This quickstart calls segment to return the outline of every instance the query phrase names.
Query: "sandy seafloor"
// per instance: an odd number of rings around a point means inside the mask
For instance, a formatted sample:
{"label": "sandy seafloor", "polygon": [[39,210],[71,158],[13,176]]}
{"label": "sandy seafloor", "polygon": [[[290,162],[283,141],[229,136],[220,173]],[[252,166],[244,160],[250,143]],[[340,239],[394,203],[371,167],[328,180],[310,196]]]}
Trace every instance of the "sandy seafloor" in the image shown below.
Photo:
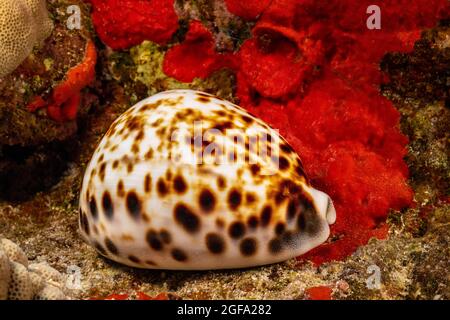
{"label": "sandy seafloor", "polygon": [[[73,160],[59,182],[50,189],[39,193],[26,201],[12,202],[4,200],[0,201],[0,235],[16,242],[24,249],[30,261],[45,261],[63,273],[73,265],[81,269],[81,288],[68,290],[68,294],[74,298],[103,297],[112,294],[127,293],[132,299],[135,293],[140,291],[152,296],[164,292],[169,292],[173,298],[194,299],[307,299],[305,289],[318,286],[327,286],[333,289],[332,299],[450,299],[450,205],[448,201],[449,171],[450,111],[441,96],[434,99],[405,99],[400,92],[386,88],[384,93],[391,98],[402,113],[402,129],[411,139],[410,152],[407,161],[413,174],[410,182],[416,193],[417,207],[403,212],[392,212],[389,219],[390,235],[388,240],[372,240],[344,261],[326,263],[319,267],[293,260],[273,265],[243,270],[193,272],[138,270],[119,265],[100,257],[95,250],[83,242],[78,233],[78,192],[84,169],[91,153],[108,126],[125,108],[117,101],[88,120],[88,130],[80,140],[81,154]],[[450,28],[443,27],[434,41],[440,43],[427,51],[415,53],[426,63],[434,54],[450,63]],[[367,285],[373,268],[380,270],[381,281],[380,286],[374,288]],[[440,86],[449,93],[450,84],[448,78],[446,83],[430,83],[429,86]],[[425,218],[418,214],[425,207],[430,207]],[[413,91],[417,84],[411,83],[411,88],[406,88],[403,93]]]}

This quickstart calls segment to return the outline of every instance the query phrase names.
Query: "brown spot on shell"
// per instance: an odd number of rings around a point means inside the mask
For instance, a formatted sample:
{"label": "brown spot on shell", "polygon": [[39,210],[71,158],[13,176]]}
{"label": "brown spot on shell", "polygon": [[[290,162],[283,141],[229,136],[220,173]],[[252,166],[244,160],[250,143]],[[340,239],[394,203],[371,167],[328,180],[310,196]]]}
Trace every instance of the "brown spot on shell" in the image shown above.
{"label": "brown spot on shell", "polygon": [[254,176],[258,175],[261,169],[261,167],[257,164],[252,164],[250,167],[251,172],[253,176]]}
{"label": "brown spot on shell", "polygon": [[279,189],[279,191],[275,196],[275,201],[277,205],[280,205],[284,200],[288,198],[292,198],[297,195],[301,194],[301,189],[297,184],[292,181],[288,179],[286,179],[281,182]]}
{"label": "brown spot on shell", "polygon": [[162,104],[162,100],[158,100],[157,102],[150,104],[145,105],[141,107],[141,111],[144,112],[149,111],[155,109]]}
{"label": "brown spot on shell", "polygon": [[142,208],[141,201],[135,191],[131,191],[127,194],[126,201],[126,205],[129,213],[132,217],[136,219],[140,217],[141,215],[141,210]]}
{"label": "brown spot on shell", "polygon": [[96,174],[96,169],[94,168],[91,172],[90,178],[92,181],[95,176]]}
{"label": "brown spot on shell", "polygon": [[151,192],[152,182],[152,178],[150,174],[148,174],[150,173],[146,174],[144,181],[144,191],[147,193]]}
{"label": "brown spot on shell", "polygon": [[285,159],[285,157],[283,157],[283,156],[279,158],[279,169],[283,171],[286,170],[290,167],[290,164],[286,157]]}
{"label": "brown spot on shell", "polygon": [[221,230],[222,229],[225,227],[225,223],[223,219],[219,218],[217,218],[216,221],[217,228],[218,226]]}
{"label": "brown spot on shell", "polygon": [[122,180],[119,180],[117,187],[117,193],[119,197],[124,197],[125,195],[125,191],[124,184]]}
{"label": "brown spot on shell", "polygon": [[163,229],[162,229],[159,234],[160,238],[161,239],[163,243],[168,244],[171,242],[171,236],[169,232],[167,230]]}
{"label": "brown spot on shell", "polygon": [[123,235],[119,238],[124,241],[129,241],[131,242],[135,240],[133,236],[129,234],[121,234]]}
{"label": "brown spot on shell", "polygon": [[173,248],[175,249],[172,249],[171,254],[174,260],[175,259],[177,261],[182,262],[186,261],[188,257],[187,258],[187,254],[182,250],[177,248]]}
{"label": "brown spot on shell", "polygon": [[146,235],[146,240],[150,247],[155,250],[158,251],[162,250],[163,248],[163,244],[158,235],[154,230],[149,230]]}
{"label": "brown spot on shell", "polygon": [[135,139],[135,141],[139,143],[139,142],[143,140],[145,136],[145,132],[144,130],[140,130],[137,135]]}
{"label": "brown spot on shell", "polygon": [[278,235],[280,235],[284,233],[286,227],[284,223],[282,222],[278,222],[275,227],[275,233]]}
{"label": "brown spot on shell", "polygon": [[242,196],[241,192],[236,189],[233,189],[229,192],[228,197],[228,204],[231,210],[236,210],[240,205],[242,201]]}
{"label": "brown spot on shell", "polygon": [[97,250],[99,252],[103,255],[107,256],[108,255],[104,247],[97,242],[95,241],[93,242],[92,243],[92,244]]}
{"label": "brown spot on shell", "polygon": [[146,260],[145,263],[146,264],[150,266],[157,266],[157,265],[154,261],[148,260]]}
{"label": "brown spot on shell", "polygon": [[[228,113],[223,110],[216,110],[215,113],[217,115],[220,117],[225,117],[227,114]],[[224,105],[220,105],[224,108],[226,108],[226,106]]]}
{"label": "brown spot on shell", "polygon": [[133,143],[131,150],[132,153],[136,155],[137,154],[138,154],[140,150],[139,144],[140,143],[137,142]]}
{"label": "brown spot on shell", "polygon": [[174,210],[175,220],[175,221],[179,223],[187,232],[192,233],[196,232],[199,230],[200,226],[200,220],[186,205],[182,204],[177,204]]}
{"label": "brown spot on shell", "polygon": [[140,130],[143,126],[143,122],[141,117],[137,116],[130,116],[127,121],[126,120],[125,127],[131,131],[135,131]]}
{"label": "brown spot on shell", "polygon": [[296,215],[298,210],[299,210],[299,204],[297,200],[293,199],[289,201],[286,211],[286,217],[288,221],[292,220],[295,216]]}
{"label": "brown spot on shell", "polygon": [[292,246],[294,239],[295,239],[294,234],[293,232],[289,231],[285,231],[282,235],[282,242],[283,242],[285,246]]}
{"label": "brown spot on shell", "polygon": [[199,197],[199,203],[200,207],[204,212],[208,213],[214,210],[216,202],[216,200],[214,194],[208,189],[203,189],[200,194]]}
{"label": "brown spot on shell", "polygon": [[210,233],[206,235],[206,245],[209,251],[214,254],[219,254],[223,252],[225,248],[225,243],[222,237],[219,235],[215,233]]}
{"label": "brown spot on shell", "polygon": [[295,169],[296,173],[300,176],[305,177],[305,173],[302,165],[301,164],[297,164],[295,167]]}
{"label": "brown spot on shell", "polygon": [[229,234],[231,238],[238,239],[244,236],[246,230],[245,225],[241,222],[238,221],[231,224],[229,228]]}
{"label": "brown spot on shell", "polygon": [[80,225],[83,231],[89,236],[90,232],[89,223],[88,219],[85,213],[80,210]]}
{"label": "brown spot on shell", "polygon": [[166,175],[166,180],[169,181],[171,180],[173,175],[171,170],[169,169],[167,169],[166,173],[165,177]]}
{"label": "brown spot on shell", "polygon": [[306,202],[304,206],[304,210],[298,215],[297,221],[297,225],[298,229],[312,235],[317,233],[320,229],[321,227],[320,220],[317,215],[313,205],[310,203]]}
{"label": "brown spot on shell", "polygon": [[94,196],[92,196],[89,202],[89,204],[90,212],[93,218],[96,219],[98,218],[98,210],[96,200]]}
{"label": "brown spot on shell", "polygon": [[221,132],[225,132],[226,130],[231,128],[233,127],[233,123],[230,121],[223,121],[225,122],[218,123],[214,125],[212,129],[217,130]]}
{"label": "brown spot on shell", "polygon": [[141,263],[139,259],[136,257],[132,255],[129,255],[128,258],[131,262],[138,264],[139,264]]}
{"label": "brown spot on shell", "polygon": [[151,147],[144,156],[146,160],[149,160],[153,158],[154,151]]}
{"label": "brown spot on shell", "polygon": [[109,238],[105,238],[105,245],[109,252],[110,252],[115,255],[118,255],[119,252],[116,246]]}
{"label": "brown spot on shell", "polygon": [[285,143],[281,143],[280,145],[280,149],[284,152],[290,154],[290,153],[294,153],[294,150],[293,149],[289,144]]}
{"label": "brown spot on shell", "polygon": [[150,223],[151,219],[148,215],[147,213],[143,212],[142,214],[142,218],[147,224]]}
{"label": "brown spot on shell", "polygon": [[187,189],[187,185],[182,175],[178,175],[174,178],[173,183],[173,187],[175,191],[179,194],[181,194],[185,193]]}
{"label": "brown spot on shell", "polygon": [[300,213],[297,219],[297,226],[299,230],[304,230],[306,228],[306,224],[305,215],[302,213]]}
{"label": "brown spot on shell", "polygon": [[250,205],[256,202],[257,198],[257,196],[253,193],[247,193],[246,196],[246,203]]}
{"label": "brown spot on shell", "polygon": [[156,120],[150,125],[153,127],[158,127],[163,123],[164,119],[160,118]]}
{"label": "brown spot on shell", "polygon": [[268,205],[264,207],[261,213],[261,224],[263,227],[267,226],[270,222],[272,215],[272,207]]}
{"label": "brown spot on shell", "polygon": [[197,101],[201,103],[208,103],[212,100],[211,99],[210,97],[200,96],[196,98]]}
{"label": "brown spot on shell", "polygon": [[217,179],[217,185],[220,191],[221,190],[222,190],[226,188],[226,181],[224,177],[223,176],[219,176]]}
{"label": "brown spot on shell", "polygon": [[250,237],[242,240],[240,244],[240,250],[242,255],[246,256],[250,256],[256,253],[257,248],[257,244],[255,239]]}
{"label": "brown spot on shell", "polygon": [[270,252],[274,254],[281,252],[283,248],[282,243],[278,238],[273,238],[275,239],[270,240],[268,246]]}
{"label": "brown spot on shell", "polygon": [[215,98],[213,95],[205,92],[196,92],[196,95],[201,97],[214,98]]}
{"label": "brown spot on shell", "polygon": [[106,168],[106,163],[102,162],[104,163],[101,163],[99,171],[99,177],[102,182],[104,181]]}
{"label": "brown spot on shell", "polygon": [[109,191],[105,191],[102,198],[102,202],[103,210],[105,215],[108,219],[112,219],[114,214],[114,209],[112,200]]}
{"label": "brown spot on shell", "polygon": [[169,190],[168,189],[167,185],[163,179],[161,178],[159,178],[157,184],[157,188],[158,194],[162,197],[166,196]]}
{"label": "brown spot on shell", "polygon": [[127,171],[129,175],[133,170],[134,168],[134,166],[132,162],[128,162],[127,165]]}
{"label": "brown spot on shell", "polygon": [[165,105],[170,106],[176,106],[180,104],[181,104],[184,99],[184,97],[180,96],[178,98],[174,99],[164,99],[162,100]]}
{"label": "brown spot on shell", "polygon": [[252,229],[254,229],[258,226],[259,222],[258,217],[256,216],[252,216],[248,218],[247,223],[248,227]]}
{"label": "brown spot on shell", "polygon": [[253,118],[247,115],[242,115],[241,118],[245,123],[249,124],[253,122],[254,120]]}

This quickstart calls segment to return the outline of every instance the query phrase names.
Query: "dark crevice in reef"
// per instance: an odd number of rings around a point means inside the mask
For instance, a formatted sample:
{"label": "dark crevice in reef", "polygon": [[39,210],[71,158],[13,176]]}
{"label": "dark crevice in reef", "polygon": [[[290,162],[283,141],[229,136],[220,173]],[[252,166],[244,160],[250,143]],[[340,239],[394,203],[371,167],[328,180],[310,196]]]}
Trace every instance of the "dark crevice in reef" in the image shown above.
{"label": "dark crevice in reef", "polygon": [[445,101],[447,108],[450,104],[450,44],[447,38],[450,27],[450,19],[440,21],[439,26],[436,28],[425,32],[420,40],[416,42],[413,53],[391,53],[386,55],[381,64],[381,68],[389,74],[390,82],[384,85],[383,89],[391,92],[399,97],[403,100],[408,99],[412,99],[419,100],[423,102],[433,102],[437,100]]}
{"label": "dark crevice in reef", "polygon": [[15,202],[28,200],[33,197],[36,193],[48,190],[58,182],[63,174],[68,169],[68,163],[74,159],[78,153],[77,147],[78,143],[75,137],[62,142],[54,142],[38,146],[29,147],[15,146],[0,146],[0,200],[5,200]]}

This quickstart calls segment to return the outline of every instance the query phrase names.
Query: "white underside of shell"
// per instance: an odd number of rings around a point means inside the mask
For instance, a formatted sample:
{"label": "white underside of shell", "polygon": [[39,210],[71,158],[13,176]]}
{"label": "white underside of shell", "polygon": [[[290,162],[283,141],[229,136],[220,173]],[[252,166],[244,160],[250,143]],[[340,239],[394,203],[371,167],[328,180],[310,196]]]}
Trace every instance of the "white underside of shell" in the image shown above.
{"label": "white underside of shell", "polygon": [[[80,197],[80,229],[83,237],[103,255],[120,263],[141,268],[196,270],[251,267],[283,261],[300,255],[323,243],[329,237],[329,224],[335,223],[336,215],[332,202],[326,194],[310,187],[303,173],[300,159],[276,131],[231,103],[199,92],[188,90],[174,90],[161,93],[141,101],[116,120],[97,148],[86,170]],[[234,129],[240,132],[264,132],[270,135],[274,144],[282,147],[276,157],[263,157],[246,144],[238,144],[227,135],[219,135],[214,130],[206,140],[222,147],[221,152],[212,153],[208,146],[193,147],[187,136],[197,137],[195,126],[201,121],[202,137],[208,129],[220,129],[225,133]],[[227,161],[230,148],[236,147],[235,159],[241,154],[243,161]],[[201,157],[197,156],[199,150],[203,150]],[[224,157],[218,162],[218,154]]]}

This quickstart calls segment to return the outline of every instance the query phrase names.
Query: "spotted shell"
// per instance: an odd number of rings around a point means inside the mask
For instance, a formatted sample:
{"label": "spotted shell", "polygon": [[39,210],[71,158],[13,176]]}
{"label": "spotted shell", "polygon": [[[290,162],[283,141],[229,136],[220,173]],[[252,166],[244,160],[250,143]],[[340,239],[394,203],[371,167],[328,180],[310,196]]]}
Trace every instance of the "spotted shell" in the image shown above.
{"label": "spotted shell", "polygon": [[80,228],[82,236],[105,257],[129,266],[153,269],[174,269],[193,270],[239,268],[275,263],[298,256],[323,243],[329,237],[329,225],[335,222],[335,210],[331,200],[326,194],[311,187],[304,173],[300,158],[286,141],[272,128],[234,104],[201,92],[186,90],[174,90],[159,93],[136,104],[115,121],[98,146],[86,170],[80,197]]}

